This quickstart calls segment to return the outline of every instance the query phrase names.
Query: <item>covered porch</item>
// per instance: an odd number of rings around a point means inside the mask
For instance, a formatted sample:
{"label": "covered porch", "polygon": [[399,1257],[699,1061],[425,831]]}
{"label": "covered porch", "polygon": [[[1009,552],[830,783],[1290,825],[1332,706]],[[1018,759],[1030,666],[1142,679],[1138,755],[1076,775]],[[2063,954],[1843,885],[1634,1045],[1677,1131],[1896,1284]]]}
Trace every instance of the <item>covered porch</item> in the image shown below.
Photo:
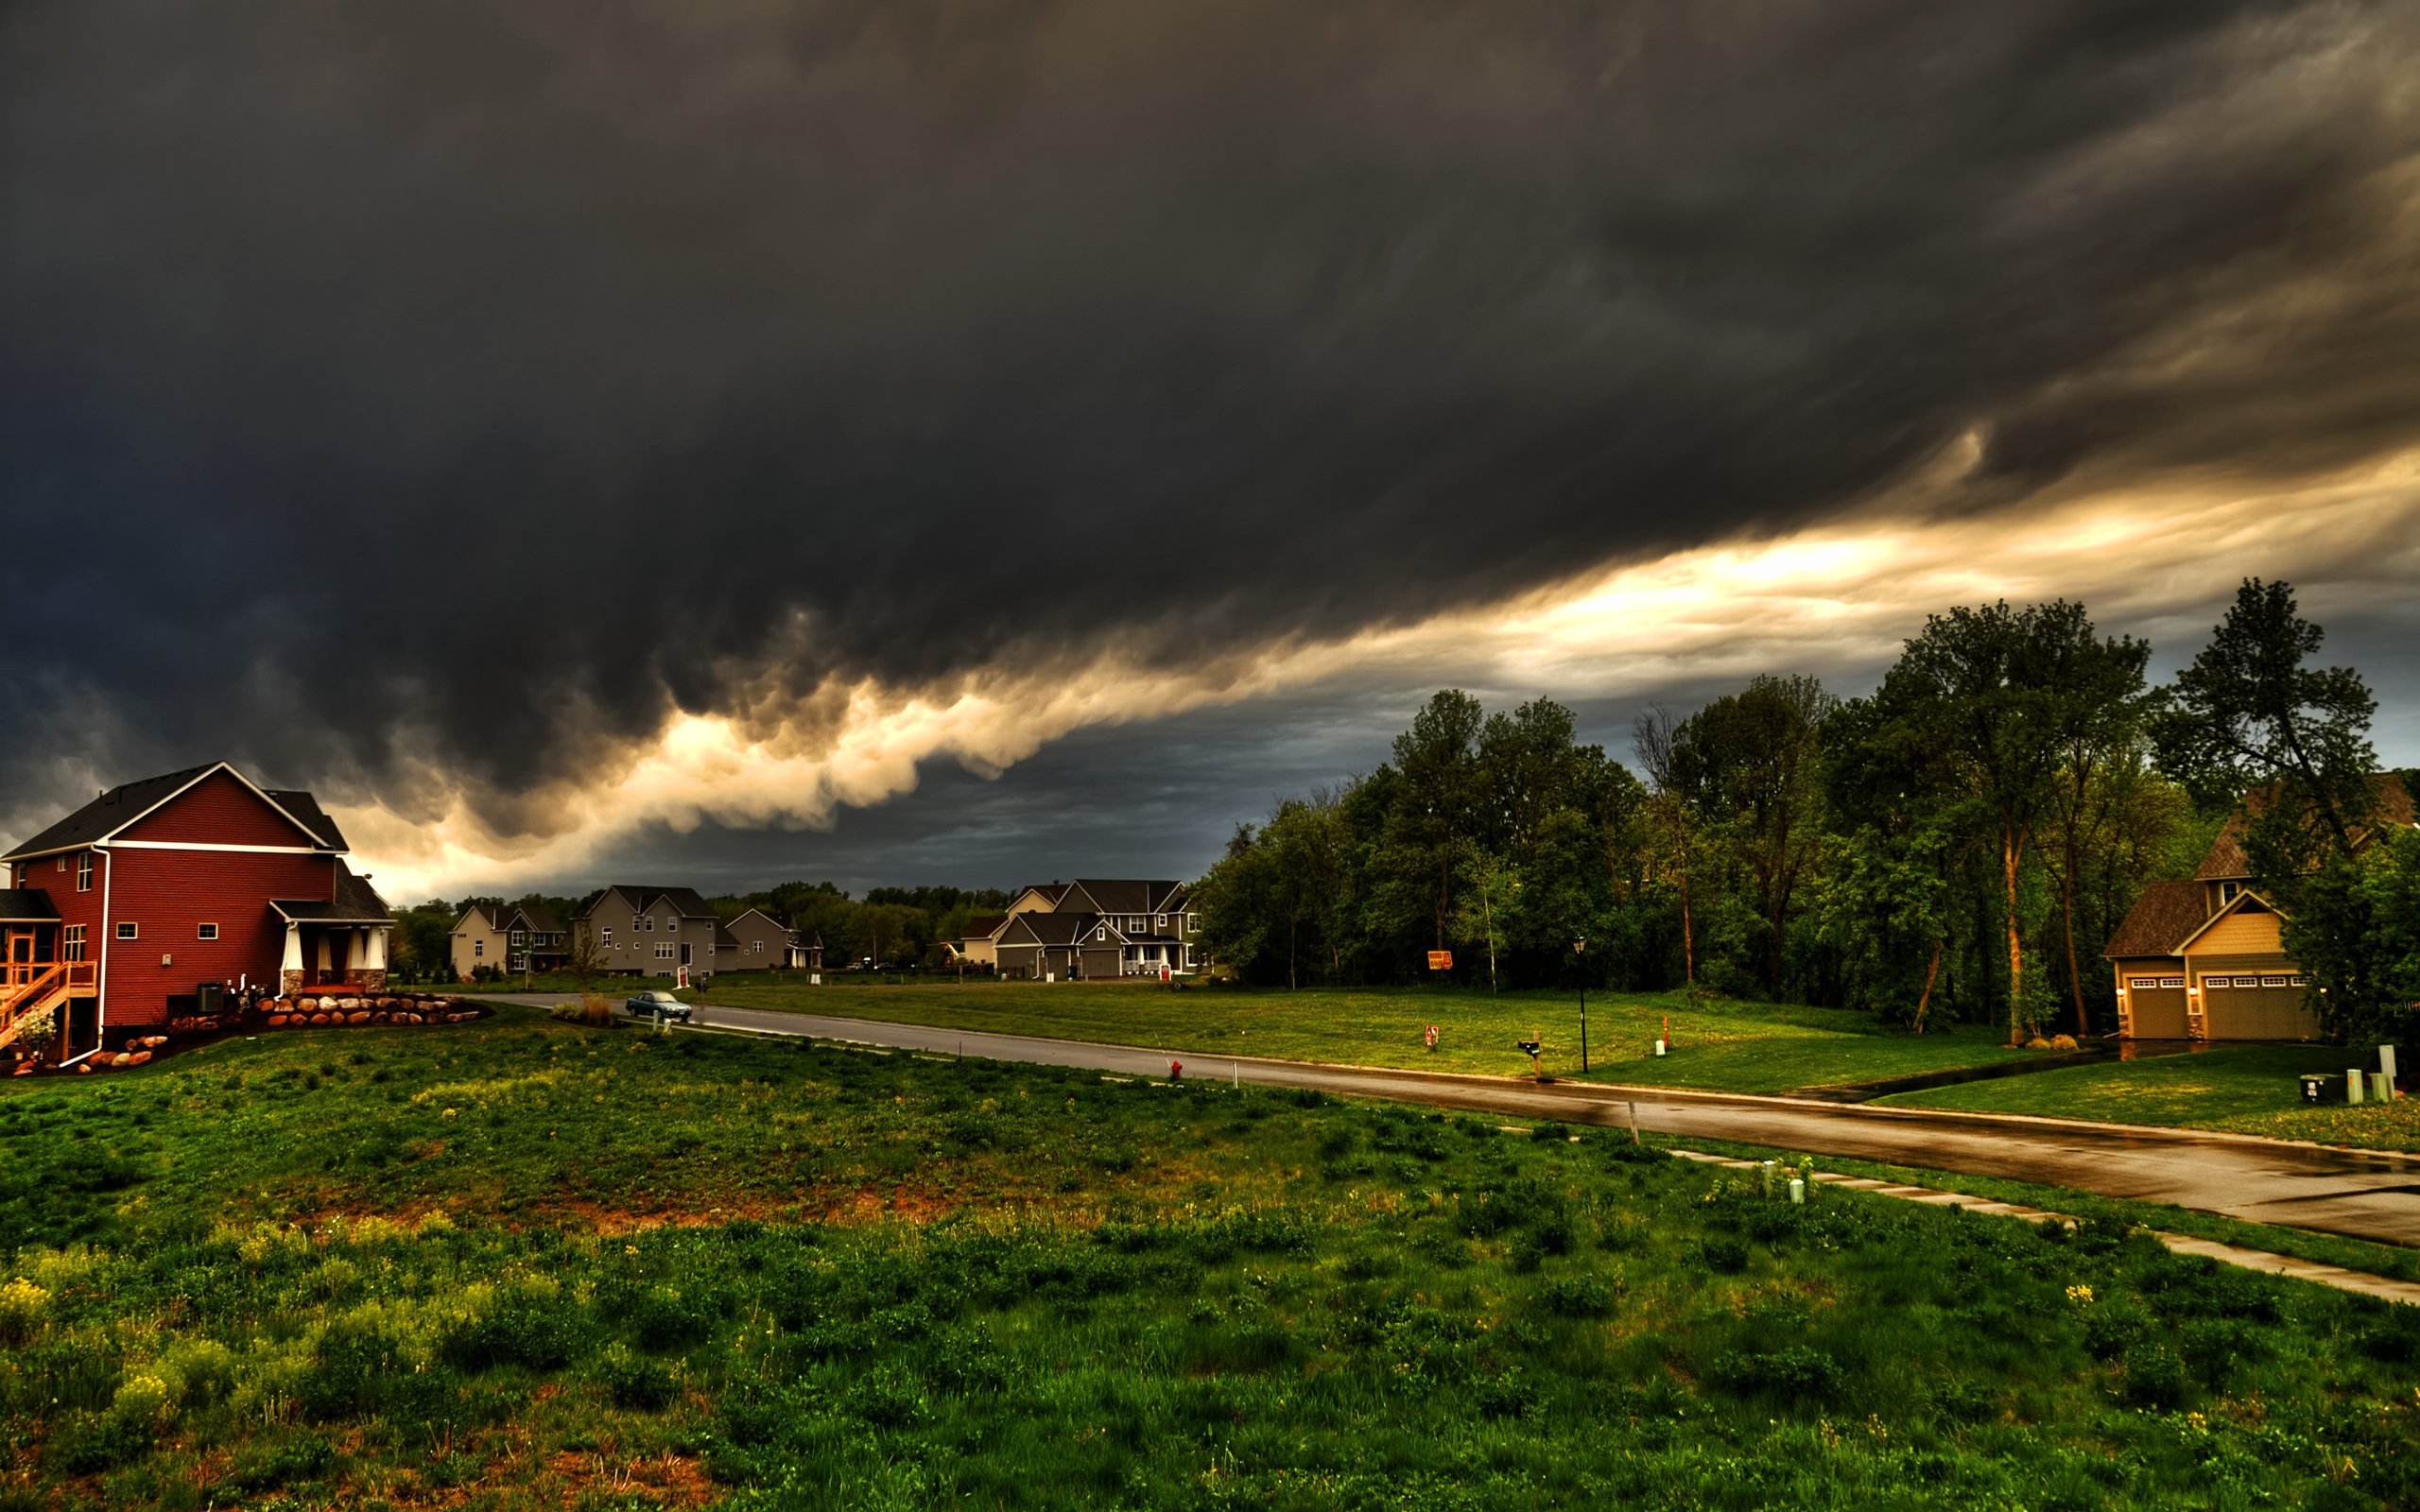
{"label": "covered porch", "polygon": [[96,967],[85,958],[84,927],[64,925],[43,889],[0,889],[0,1051],[29,1035],[39,1037],[58,1018],[57,1053],[62,1060],[79,1057],[98,1046]]}
{"label": "covered porch", "polygon": [[285,927],[279,988],[283,995],[316,988],[350,988],[359,991],[380,991],[386,984],[391,919],[382,913],[373,915],[327,902],[272,901],[270,906]]}

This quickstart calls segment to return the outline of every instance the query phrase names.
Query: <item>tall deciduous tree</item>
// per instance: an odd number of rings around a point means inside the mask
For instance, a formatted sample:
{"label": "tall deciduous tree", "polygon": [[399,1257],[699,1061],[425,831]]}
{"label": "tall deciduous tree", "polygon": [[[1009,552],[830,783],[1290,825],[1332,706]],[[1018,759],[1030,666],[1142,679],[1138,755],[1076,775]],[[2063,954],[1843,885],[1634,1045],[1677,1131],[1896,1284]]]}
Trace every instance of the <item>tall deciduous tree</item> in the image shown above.
{"label": "tall deciduous tree", "polygon": [[1725,839],[1753,882],[1764,928],[1765,982],[1769,994],[1780,996],[1789,922],[1801,886],[1817,862],[1824,834],[1820,730],[1839,702],[1813,678],[1758,676],[1741,693],[1716,699],[1682,724],[1674,734],[1680,750],[1675,776],[1692,788],[1696,809],[1725,831]]}
{"label": "tall deciduous tree", "polygon": [[1886,719],[1939,754],[1936,771],[1993,828],[2001,886],[2000,918],[2006,952],[2008,1023],[2013,1042],[2025,1038],[2028,1021],[2020,881],[2027,852],[2057,791],[2056,777],[2067,732],[2078,723],[2080,695],[2071,684],[2081,665],[2125,654],[2121,643],[2098,641],[2083,606],[2061,600],[2015,610],[2004,602],[1928,617],[1924,632],[1910,640],[1876,696]]}
{"label": "tall deciduous tree", "polygon": [[1651,825],[1658,840],[1662,869],[1676,887],[1679,904],[1685,985],[1694,991],[1696,981],[1695,932],[1691,877],[1698,828],[1677,733],[1679,723],[1668,709],[1657,703],[1637,715],[1634,724],[1634,753],[1648,777],[1651,797],[1649,808]]}
{"label": "tall deciduous tree", "polygon": [[1393,744],[1394,766],[1399,778],[1391,823],[1395,849],[1405,865],[1421,877],[1436,949],[1446,948],[1457,863],[1466,854],[1482,801],[1481,774],[1475,747],[1483,725],[1479,701],[1458,689],[1436,693]]}

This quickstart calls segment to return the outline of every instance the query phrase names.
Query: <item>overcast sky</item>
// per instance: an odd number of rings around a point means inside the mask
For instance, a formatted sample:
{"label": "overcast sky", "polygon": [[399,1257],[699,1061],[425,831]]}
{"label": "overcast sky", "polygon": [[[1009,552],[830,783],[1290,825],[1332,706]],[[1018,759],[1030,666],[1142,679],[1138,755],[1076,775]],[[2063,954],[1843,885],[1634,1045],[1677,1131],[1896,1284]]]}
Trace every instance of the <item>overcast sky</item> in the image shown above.
{"label": "overcast sky", "polygon": [[1278,795],[1366,767],[1434,687],[1563,698],[1617,752],[1632,711],[1792,671],[1861,692],[1930,610],[2065,594],[2186,661],[2246,574],[2287,577],[2381,695],[2381,752],[2420,765],[2420,13],[2409,5],[1386,3],[1311,0],[332,6],[22,0],[0,14],[0,506],[11,528],[0,564],[0,827],[21,834],[99,785],[221,756],[328,801],[390,895],[634,879],[738,887],[793,876],[981,884],[1114,871],[1191,876]]}

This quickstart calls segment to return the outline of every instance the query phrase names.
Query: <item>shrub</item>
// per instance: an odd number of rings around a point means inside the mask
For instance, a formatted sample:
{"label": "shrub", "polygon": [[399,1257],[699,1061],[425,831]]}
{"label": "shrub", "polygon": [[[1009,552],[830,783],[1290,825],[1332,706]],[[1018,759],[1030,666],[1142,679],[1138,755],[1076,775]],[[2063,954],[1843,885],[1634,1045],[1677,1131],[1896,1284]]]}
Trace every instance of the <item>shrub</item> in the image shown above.
{"label": "shrub", "polygon": [[0,1345],[13,1349],[26,1344],[39,1332],[48,1310],[51,1293],[25,1278],[16,1278],[0,1290]]}
{"label": "shrub", "polygon": [[694,1343],[708,1333],[719,1314],[711,1297],[696,1287],[685,1291],[666,1284],[647,1288],[634,1298],[630,1309],[631,1321],[639,1343],[648,1349],[673,1349]]}
{"label": "shrub", "polygon": [[617,1407],[649,1411],[660,1410],[673,1400],[679,1387],[675,1371],[648,1355],[617,1344],[604,1351],[592,1368],[592,1375]]}
{"label": "shrub", "polygon": [[298,1383],[296,1400],[308,1416],[322,1420],[359,1413],[373,1405],[383,1380],[402,1367],[398,1344],[372,1320],[348,1316],[328,1324],[314,1346],[311,1364]]}
{"label": "shrub", "polygon": [[1714,1383],[1740,1394],[1772,1391],[1794,1397],[1830,1397],[1839,1394],[1844,1376],[1836,1359],[1826,1352],[1802,1346],[1790,1346],[1774,1351],[1749,1353],[1728,1351],[1717,1358],[1709,1374]]}
{"label": "shrub", "polygon": [[1747,1247],[1737,1240],[1724,1235],[1708,1235],[1700,1245],[1700,1256],[1709,1270],[1719,1274],[1737,1274],[1746,1269],[1750,1257]]}
{"label": "shrub", "polygon": [[2119,1396],[2129,1405],[2156,1411],[2172,1411],[2181,1405],[2187,1394],[2187,1377],[2184,1361],[2163,1345],[2152,1344],[2130,1349],[2122,1358]]}
{"label": "shrub", "polygon": [[1612,1286],[1595,1275],[1555,1277],[1540,1292],[1539,1300],[1546,1311],[1558,1316],[1573,1318],[1595,1318],[1609,1315],[1614,1310],[1619,1279]]}
{"label": "shrub", "polygon": [[474,1297],[468,1312],[449,1323],[439,1335],[438,1355],[448,1364],[471,1372],[515,1365],[537,1369],[553,1369],[567,1363],[585,1348],[593,1330],[582,1311],[553,1294],[522,1286],[501,1291],[491,1299]]}
{"label": "shrub", "polygon": [[50,1437],[46,1456],[64,1473],[81,1475],[96,1474],[142,1457],[153,1443],[152,1426],[118,1417],[114,1413],[80,1418]]}

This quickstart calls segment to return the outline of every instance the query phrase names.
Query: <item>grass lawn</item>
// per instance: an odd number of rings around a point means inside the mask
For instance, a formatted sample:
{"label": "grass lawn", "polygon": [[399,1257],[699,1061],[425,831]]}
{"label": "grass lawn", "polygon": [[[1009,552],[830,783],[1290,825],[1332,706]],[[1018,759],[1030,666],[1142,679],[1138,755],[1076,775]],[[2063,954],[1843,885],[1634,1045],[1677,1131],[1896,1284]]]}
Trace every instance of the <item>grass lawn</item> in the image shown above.
{"label": "grass lawn", "polygon": [[1881,1103],[1978,1111],[2025,1113],[2211,1129],[2403,1151],[2420,1151],[2420,1099],[2403,1098],[2391,1105],[2305,1105],[2297,1077],[2313,1071],[2337,1076],[2364,1058],[2339,1047],[2289,1045],[2222,1046],[2191,1054],[2058,1069],[2024,1076],[1893,1095]]}
{"label": "grass lawn", "polygon": [[[1048,1037],[1156,1046],[1200,1057],[1230,1054],[1500,1074],[1527,1074],[1530,1061],[1513,1043],[1536,1032],[1545,1038],[1544,1064],[1555,1075],[1578,1075],[1580,1035],[1578,997],[1565,991],[1502,994],[1426,988],[1281,990],[1198,987],[1176,992],[1153,984],[1049,984],[1001,982],[891,987],[724,976],[698,996],[718,1004]],[[1592,994],[1588,1005],[1592,1079],[1757,1092],[1864,1081],[2034,1056],[2000,1047],[1996,1030],[1979,1025],[1916,1038],[1889,1029],[1863,1014],[1791,1005],[1701,1001],[1672,994]],[[1655,1058],[1651,1045],[1668,1015],[1676,1053]],[[1433,1022],[1442,1033],[1438,1051],[1425,1049],[1422,1030]]]}
{"label": "grass lawn", "polygon": [[1610,1135],[1511,1137],[1482,1120],[1263,1090],[1129,1082],[1045,1068],[575,1026],[511,1011],[443,1032],[356,1030],[227,1041],[128,1073],[0,1086],[0,1504],[11,1508],[1061,1507],[1508,1508],[1589,1505],[2383,1508],[2420,1501],[2420,1312],[2169,1256],[2118,1219],[2072,1234],[1829,1190],[1806,1209],[1768,1200],[1743,1176],[1665,1160]]}

